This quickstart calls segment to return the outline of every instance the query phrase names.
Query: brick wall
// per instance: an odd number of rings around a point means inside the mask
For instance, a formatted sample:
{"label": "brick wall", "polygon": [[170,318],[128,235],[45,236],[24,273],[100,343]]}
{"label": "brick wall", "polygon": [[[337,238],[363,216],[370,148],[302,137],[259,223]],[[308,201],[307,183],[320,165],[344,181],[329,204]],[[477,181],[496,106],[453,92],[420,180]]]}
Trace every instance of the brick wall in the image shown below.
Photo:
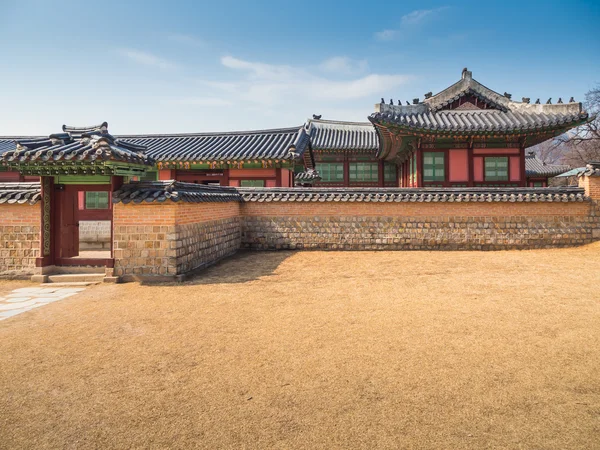
{"label": "brick wall", "polygon": [[115,262],[115,275],[120,277],[160,275],[176,275],[176,259],[175,224],[176,204],[169,202],[161,204],[131,204],[125,205],[121,203],[113,205],[113,254]]}
{"label": "brick wall", "polygon": [[175,276],[212,263],[237,251],[240,247],[241,223],[239,202],[177,203],[168,201],[164,203],[125,204],[119,203],[114,205],[114,243],[115,275],[128,279],[138,276]]}
{"label": "brick wall", "polygon": [[34,205],[24,204],[0,204],[0,274],[23,273],[33,273],[35,266],[35,259],[40,256],[40,238],[41,202]]}
{"label": "brick wall", "polygon": [[234,254],[241,246],[241,229],[240,206],[239,202],[209,202],[205,203],[178,203],[176,229],[176,268],[178,275],[213,263],[225,257]]}
{"label": "brick wall", "polygon": [[370,203],[358,202],[350,203],[332,202],[253,202],[243,204],[242,247],[256,249],[288,249],[401,250],[411,249],[488,250],[538,248],[578,245],[590,242],[594,239],[600,226],[598,208],[592,202],[576,203],[504,203],[500,202],[484,203]]}

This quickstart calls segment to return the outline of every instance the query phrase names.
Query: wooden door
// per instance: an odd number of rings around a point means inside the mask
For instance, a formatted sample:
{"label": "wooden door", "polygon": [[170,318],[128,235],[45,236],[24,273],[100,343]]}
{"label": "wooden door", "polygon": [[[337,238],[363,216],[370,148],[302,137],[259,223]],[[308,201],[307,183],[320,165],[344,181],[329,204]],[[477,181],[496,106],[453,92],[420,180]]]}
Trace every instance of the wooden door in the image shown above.
{"label": "wooden door", "polygon": [[60,204],[59,219],[59,258],[66,258],[78,256],[79,252],[79,232],[78,209],[78,202],[77,189],[73,186],[66,185],[63,190],[59,191],[58,199]]}

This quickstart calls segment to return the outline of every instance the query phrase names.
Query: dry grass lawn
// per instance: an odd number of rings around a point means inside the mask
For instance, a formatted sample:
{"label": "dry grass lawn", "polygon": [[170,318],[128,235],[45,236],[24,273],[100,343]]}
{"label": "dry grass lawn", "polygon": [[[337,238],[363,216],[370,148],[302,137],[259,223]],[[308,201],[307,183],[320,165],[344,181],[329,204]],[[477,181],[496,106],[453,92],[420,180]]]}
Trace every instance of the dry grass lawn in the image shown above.
{"label": "dry grass lawn", "polygon": [[[84,293],[0,322],[0,448],[465,448],[600,448],[600,247],[599,243],[582,248],[538,251],[482,252],[290,252],[241,254],[210,269],[185,285],[104,285],[87,289]],[[27,285],[23,282],[1,282],[1,290]]]}

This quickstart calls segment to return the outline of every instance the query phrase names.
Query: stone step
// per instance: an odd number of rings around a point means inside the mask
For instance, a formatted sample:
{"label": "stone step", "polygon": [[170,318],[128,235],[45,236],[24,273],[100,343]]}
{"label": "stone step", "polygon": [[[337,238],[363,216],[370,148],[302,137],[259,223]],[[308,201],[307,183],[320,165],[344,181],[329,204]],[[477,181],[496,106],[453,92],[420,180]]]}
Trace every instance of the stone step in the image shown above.
{"label": "stone step", "polygon": [[104,281],[105,275],[104,273],[78,273],[76,274],[58,274],[48,275],[46,282],[49,283],[100,283]]}
{"label": "stone step", "polygon": [[[51,283],[53,287],[61,287],[78,286],[82,287],[99,284],[101,282],[95,281],[93,282],[89,281],[91,282],[53,282]],[[44,283],[41,284],[44,285]]]}

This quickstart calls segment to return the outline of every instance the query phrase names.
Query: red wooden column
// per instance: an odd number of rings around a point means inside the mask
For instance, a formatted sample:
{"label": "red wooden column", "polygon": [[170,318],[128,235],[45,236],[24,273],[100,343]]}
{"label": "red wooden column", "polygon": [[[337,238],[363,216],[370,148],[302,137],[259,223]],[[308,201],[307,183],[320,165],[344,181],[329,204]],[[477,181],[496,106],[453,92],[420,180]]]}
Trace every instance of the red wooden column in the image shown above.
{"label": "red wooden column", "polygon": [[281,168],[277,168],[276,171],[276,179],[275,183],[276,187],[281,187],[282,185],[282,177]]}
{"label": "red wooden column", "polygon": [[526,186],[526,177],[525,156],[525,146],[524,142],[520,144],[520,155],[519,153],[520,159],[520,179],[519,186],[524,187]]}
{"label": "red wooden column", "polygon": [[468,184],[469,188],[474,186],[474,160],[473,141],[471,140],[468,145]]}
{"label": "red wooden column", "polygon": [[224,169],[223,172],[223,177],[221,178],[220,185],[223,186],[229,186],[229,169]]}
{"label": "red wooden column", "polygon": [[423,152],[421,146],[419,145],[415,155],[417,159],[417,187],[423,187]]}

